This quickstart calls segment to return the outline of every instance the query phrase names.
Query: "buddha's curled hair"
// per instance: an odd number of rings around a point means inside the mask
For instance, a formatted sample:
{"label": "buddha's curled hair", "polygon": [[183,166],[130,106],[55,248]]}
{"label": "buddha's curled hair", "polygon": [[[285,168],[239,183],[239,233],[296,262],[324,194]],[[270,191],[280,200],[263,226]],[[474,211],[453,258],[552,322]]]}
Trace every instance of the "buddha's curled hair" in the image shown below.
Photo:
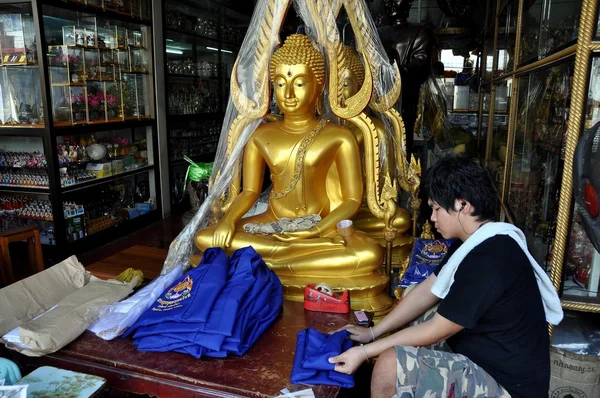
{"label": "buddha's curled hair", "polygon": [[280,48],[274,52],[270,62],[270,75],[272,82],[274,79],[276,66],[281,64],[292,65],[306,64],[313,72],[319,84],[324,84],[325,80],[325,63],[323,55],[315,48],[308,36],[300,34],[293,34],[288,37]]}

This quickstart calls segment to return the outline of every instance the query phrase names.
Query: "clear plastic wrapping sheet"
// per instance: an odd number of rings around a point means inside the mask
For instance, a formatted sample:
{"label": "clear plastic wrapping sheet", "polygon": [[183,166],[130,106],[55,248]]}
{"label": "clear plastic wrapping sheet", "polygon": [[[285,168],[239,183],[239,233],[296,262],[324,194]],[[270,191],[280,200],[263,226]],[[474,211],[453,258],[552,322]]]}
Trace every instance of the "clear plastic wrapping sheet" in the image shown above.
{"label": "clear plastic wrapping sheet", "polygon": [[455,140],[451,133],[452,126],[447,116],[448,112],[446,104],[446,100],[451,97],[441,79],[430,76],[422,87],[421,92],[421,106],[419,112],[420,116],[417,121],[418,126],[416,126],[414,131],[418,134],[422,134],[427,137],[434,136],[436,145],[441,149],[451,149],[456,145]]}
{"label": "clear plastic wrapping sheet", "polygon": [[555,329],[552,338],[552,345],[565,351],[581,355],[591,355],[600,356],[600,321],[597,314],[586,313],[569,311],[565,313],[564,319]]}
{"label": "clear plastic wrapping sheet", "polygon": [[[189,223],[172,243],[167,258],[163,267],[162,274],[167,273],[179,264],[185,271],[189,266],[188,259],[194,252],[194,237],[197,231],[208,225],[211,220],[219,216],[213,213],[213,207],[227,191],[233,179],[237,174],[244,147],[251,135],[261,122],[261,117],[256,117],[248,122],[235,143],[229,157],[227,156],[231,127],[240,115],[230,96],[228,101],[211,178],[212,183],[207,198]],[[261,103],[260,92],[254,89],[260,79],[265,79],[264,73],[269,74],[268,66],[258,70],[262,65],[255,63],[255,53],[258,47],[261,31],[269,37],[269,47],[263,50],[268,51],[269,59],[279,42],[279,26],[284,17],[287,10],[287,2],[276,1],[273,9],[267,7],[269,0],[259,0],[238,56],[237,75],[231,78],[237,80],[241,92],[260,107]],[[267,32],[261,28],[263,21],[271,11],[273,20],[271,31]],[[260,71],[264,76],[258,76]]]}

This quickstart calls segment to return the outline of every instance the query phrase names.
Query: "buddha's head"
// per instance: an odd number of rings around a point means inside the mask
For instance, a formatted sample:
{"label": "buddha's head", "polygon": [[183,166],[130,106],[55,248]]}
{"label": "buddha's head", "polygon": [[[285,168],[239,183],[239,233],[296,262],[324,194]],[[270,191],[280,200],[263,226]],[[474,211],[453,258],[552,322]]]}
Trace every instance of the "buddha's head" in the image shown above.
{"label": "buddha's head", "polygon": [[345,61],[345,68],[341,76],[344,87],[342,92],[344,99],[350,98],[358,92],[364,81],[365,75],[365,71],[364,67],[353,48],[343,45],[342,50]]}
{"label": "buddha's head", "polygon": [[275,98],[280,109],[285,114],[313,114],[319,98],[323,92],[325,80],[325,64],[323,56],[313,45],[307,36],[298,34],[288,36],[281,48],[273,54],[270,64],[270,73],[274,88]]}
{"label": "buddha's head", "polygon": [[411,8],[414,0],[384,0],[385,7],[385,11],[392,25],[406,23]]}

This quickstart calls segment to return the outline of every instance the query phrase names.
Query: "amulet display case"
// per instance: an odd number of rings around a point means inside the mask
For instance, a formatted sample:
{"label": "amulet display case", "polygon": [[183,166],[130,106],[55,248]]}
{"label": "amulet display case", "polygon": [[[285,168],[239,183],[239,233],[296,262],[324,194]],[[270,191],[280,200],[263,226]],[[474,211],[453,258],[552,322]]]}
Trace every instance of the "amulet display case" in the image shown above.
{"label": "amulet display case", "polygon": [[233,8],[225,2],[212,0],[208,1],[191,0],[177,1],[167,0],[162,2],[162,39],[160,43],[164,46],[164,88],[159,86],[159,90],[164,90],[164,96],[158,96],[159,104],[164,97],[167,114],[166,119],[161,127],[167,130],[169,161],[168,167],[162,171],[169,174],[169,203],[171,210],[175,212],[183,211],[190,207],[186,183],[186,172],[189,165],[184,156],[194,162],[213,162],[216,152],[225,110],[229,96],[230,75],[236,57],[250,21],[250,15]]}
{"label": "amulet display case", "polygon": [[0,50],[2,54],[0,69],[0,225],[3,230],[35,223],[41,231],[44,255],[49,263],[100,245],[159,219],[161,211],[154,98],[152,31],[149,0],[133,1],[10,1],[0,0]]}
{"label": "amulet display case", "polygon": [[[598,2],[593,0],[574,1],[540,0],[490,0],[487,10],[495,10],[492,25],[486,26],[486,32],[493,32],[491,38],[486,34],[486,54],[493,54],[493,58],[484,57],[489,64],[482,69],[491,71],[483,76],[482,87],[490,87],[490,96],[494,99],[485,110],[481,99],[480,114],[490,121],[486,126],[481,125],[479,135],[486,140],[486,151],[482,160],[494,178],[502,203],[502,219],[512,222],[524,231],[531,253],[542,267],[546,269],[561,295],[563,307],[574,310],[600,312],[600,256],[591,244],[582,226],[580,216],[573,206],[573,168],[576,147],[582,132],[600,121],[600,43],[598,33]],[[504,123],[497,117],[506,115],[508,121]]]}

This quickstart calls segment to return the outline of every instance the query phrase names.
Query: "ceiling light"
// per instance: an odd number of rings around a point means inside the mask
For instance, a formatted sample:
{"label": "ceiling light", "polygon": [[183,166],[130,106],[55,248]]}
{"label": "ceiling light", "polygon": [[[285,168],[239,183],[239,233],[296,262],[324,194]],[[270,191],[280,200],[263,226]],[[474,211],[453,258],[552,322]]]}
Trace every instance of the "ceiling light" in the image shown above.
{"label": "ceiling light", "polygon": [[[219,49],[218,48],[210,47],[207,46],[206,48],[209,50],[215,51],[219,51]],[[232,51],[222,49],[221,52],[228,53],[232,53]]]}

